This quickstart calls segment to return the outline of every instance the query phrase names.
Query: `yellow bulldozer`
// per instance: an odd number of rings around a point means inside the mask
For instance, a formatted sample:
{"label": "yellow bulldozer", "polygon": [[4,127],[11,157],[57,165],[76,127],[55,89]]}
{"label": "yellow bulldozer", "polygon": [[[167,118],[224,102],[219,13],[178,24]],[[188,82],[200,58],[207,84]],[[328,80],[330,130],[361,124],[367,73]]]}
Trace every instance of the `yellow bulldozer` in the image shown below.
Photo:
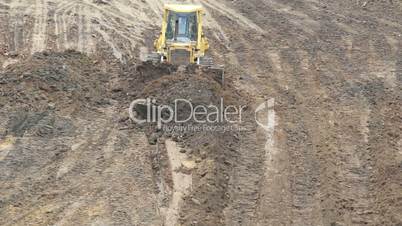
{"label": "yellow bulldozer", "polygon": [[209,43],[203,32],[203,19],[205,12],[202,6],[197,4],[176,3],[174,4],[165,4],[164,7],[163,18],[160,35],[154,42],[155,52],[147,56],[147,60],[149,61],[165,63],[177,65],[182,65],[197,64],[204,68],[208,68],[213,71],[217,71],[222,78],[223,83],[223,67],[219,67],[214,65],[211,57],[205,55],[209,47]]}

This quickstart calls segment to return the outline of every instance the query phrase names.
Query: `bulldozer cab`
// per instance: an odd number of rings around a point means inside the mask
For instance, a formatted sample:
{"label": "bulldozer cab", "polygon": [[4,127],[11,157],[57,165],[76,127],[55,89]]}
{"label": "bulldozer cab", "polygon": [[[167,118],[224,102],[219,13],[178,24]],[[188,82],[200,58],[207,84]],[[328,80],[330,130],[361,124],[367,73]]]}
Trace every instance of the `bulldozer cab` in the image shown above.
{"label": "bulldozer cab", "polygon": [[205,53],[209,47],[207,39],[204,37],[202,29],[202,19],[204,12],[202,6],[195,4],[165,4],[164,9],[163,19],[160,36],[154,43],[157,54],[160,56],[160,61],[180,65],[197,63],[204,57]]}
{"label": "bulldozer cab", "polygon": [[223,67],[215,65],[211,57],[206,55],[206,53],[209,48],[209,43],[203,32],[203,21],[204,11],[202,6],[195,4],[178,3],[176,4],[164,4],[163,18],[160,35],[154,42],[155,52],[147,56],[147,61],[158,62],[179,65],[184,65],[195,64],[199,65],[201,69],[208,71],[214,79],[223,84],[224,80],[224,71]]}
{"label": "bulldozer cab", "polygon": [[187,13],[180,13],[168,10],[168,18],[166,34],[166,40],[172,42],[186,43],[197,42],[197,16],[195,12]]}

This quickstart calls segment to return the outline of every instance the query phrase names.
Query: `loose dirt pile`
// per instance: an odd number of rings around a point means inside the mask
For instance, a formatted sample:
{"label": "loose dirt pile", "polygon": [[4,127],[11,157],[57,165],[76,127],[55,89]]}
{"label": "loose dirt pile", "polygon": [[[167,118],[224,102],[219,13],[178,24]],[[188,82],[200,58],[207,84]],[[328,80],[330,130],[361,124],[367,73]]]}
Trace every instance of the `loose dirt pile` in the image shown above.
{"label": "loose dirt pile", "polygon": [[[53,125],[51,121],[55,115],[67,115],[72,118],[77,114],[89,113],[96,106],[100,106],[110,104],[107,99],[107,88],[108,75],[96,68],[91,59],[77,52],[71,51],[63,53],[47,53],[47,52],[35,54],[32,58],[16,65],[11,65],[4,72],[0,73],[0,101],[2,110],[1,113],[5,119],[10,117],[5,135],[16,135],[21,136],[37,123],[40,121],[44,123],[43,128],[39,128],[39,133],[50,133],[50,130],[61,133],[64,125]],[[46,119],[50,125],[43,122]]]}
{"label": "loose dirt pile", "polygon": [[[173,122],[164,124],[162,128],[158,128],[156,123],[150,123],[143,125],[138,125],[148,134],[149,142],[158,146],[157,152],[153,153],[152,157],[154,165],[156,184],[163,184],[158,187],[169,187],[170,193],[166,194],[161,208],[168,206],[174,196],[173,172],[165,171],[170,168],[168,153],[165,144],[170,139],[178,143],[181,147],[181,152],[185,154],[189,166],[183,165],[181,171],[191,176],[193,183],[187,194],[180,201],[180,212],[179,221],[184,225],[195,225],[199,224],[214,225],[219,225],[224,218],[223,211],[228,205],[228,194],[229,176],[239,151],[240,143],[239,137],[243,136],[241,131],[236,130],[237,126],[244,126],[245,121],[234,126],[226,122],[214,123],[198,123],[193,119],[183,123],[177,123]],[[189,101],[194,106],[221,106],[245,104],[247,97],[238,92],[229,84],[223,86],[214,79],[215,74],[210,72],[206,69],[195,67],[180,68],[159,64],[146,63],[127,69],[123,76],[122,84],[126,84],[123,89],[132,99],[149,98],[156,100],[155,106],[171,106],[174,110],[175,100],[182,99]],[[181,120],[186,119],[192,110],[187,103],[179,103],[177,107],[177,118]],[[245,110],[243,116],[248,125],[252,124],[250,111]],[[227,129],[227,131],[212,128],[208,131],[208,125]],[[126,120],[125,125],[130,127],[130,122]],[[199,117],[198,120],[205,120],[207,117]],[[157,193],[164,194],[159,189]]]}
{"label": "loose dirt pile", "polygon": [[32,59],[18,64],[9,66],[6,71],[0,74],[1,92],[1,101],[2,107],[21,107],[28,111],[38,111],[45,110],[50,107],[73,112],[78,110],[82,111],[86,107],[96,104],[101,104],[106,96],[107,87],[106,83],[109,79],[107,74],[99,70],[93,62],[93,60],[77,52],[71,51],[63,53],[40,53],[33,55]]}
{"label": "loose dirt pile", "polygon": [[[7,68],[0,75],[1,110],[0,137],[0,210],[0,224],[5,225],[49,224],[56,225],[74,224],[79,225],[91,224],[146,225],[158,225],[162,224],[156,209],[158,205],[155,196],[152,170],[149,155],[152,149],[148,144],[144,134],[136,130],[128,131],[118,127],[121,116],[118,110],[119,104],[111,98],[117,91],[113,87],[113,78],[119,74],[109,74],[108,70],[118,70],[118,68],[103,68],[104,63],[73,51],[68,51],[63,53],[44,53],[36,54],[31,58]],[[135,206],[138,211],[130,211]]]}

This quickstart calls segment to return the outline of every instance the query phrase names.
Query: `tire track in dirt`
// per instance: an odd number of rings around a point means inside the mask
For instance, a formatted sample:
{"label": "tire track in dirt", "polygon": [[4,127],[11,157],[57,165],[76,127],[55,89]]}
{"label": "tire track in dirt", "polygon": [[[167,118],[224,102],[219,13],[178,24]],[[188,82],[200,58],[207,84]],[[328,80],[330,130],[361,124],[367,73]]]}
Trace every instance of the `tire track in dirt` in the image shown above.
{"label": "tire track in dirt", "polygon": [[123,54],[115,45],[108,33],[101,29],[102,28],[96,27],[95,29],[102,37],[104,41],[112,50],[112,52],[115,58],[122,62],[123,62]]}
{"label": "tire track in dirt", "polygon": [[[43,0],[37,0],[32,10],[28,10],[28,5],[18,3],[21,12],[32,13],[34,21],[32,40],[30,36],[19,36],[27,38],[21,41],[14,41],[17,43],[32,44],[31,53],[41,51],[49,48],[53,48],[62,51],[70,48],[89,53],[95,52],[96,43],[93,39],[92,34],[93,17],[103,22],[103,26],[108,27],[108,31],[99,34],[115,44],[109,47],[116,53],[116,49],[121,49],[122,55],[126,54],[131,57],[135,55],[135,46],[143,41],[143,33],[149,29],[150,24],[159,23],[162,9],[162,2],[154,0],[148,0],[140,3],[136,2],[120,0],[106,5],[99,5],[92,1],[87,0],[83,1]],[[229,42],[219,27],[214,31],[220,33],[216,36],[222,38],[227,45]],[[55,22],[47,27],[47,15]],[[16,23],[16,29],[22,30],[18,24],[22,24],[26,22]],[[21,16],[12,16],[13,21],[19,18],[24,18]],[[17,36],[22,32],[14,32],[17,34],[16,39],[21,39]],[[144,14],[154,12],[154,16]],[[152,10],[149,12],[143,10],[148,8]],[[11,12],[18,12],[15,8]],[[131,43],[127,46],[127,40]],[[120,53],[114,56],[120,57]],[[19,50],[24,48],[17,47]],[[95,32],[100,29],[94,29]],[[218,24],[214,22],[210,24]]]}
{"label": "tire track in dirt", "polygon": [[[275,154],[273,161],[266,163],[276,168],[269,167],[270,171],[266,172],[270,177],[266,179],[270,182],[266,188],[261,189],[261,201],[264,208],[260,208],[259,224],[264,225],[274,225],[286,222],[296,225],[321,225],[315,219],[313,211],[315,209],[312,195],[317,191],[314,185],[314,158],[308,147],[307,134],[305,130],[307,125],[305,119],[302,115],[309,112],[294,103],[292,98],[299,99],[312,94],[306,94],[296,95],[300,87],[312,85],[306,83],[303,79],[309,72],[310,61],[308,56],[304,51],[285,48],[277,52],[271,52],[270,57],[274,70],[274,74],[281,77],[278,84],[287,95],[277,97],[282,110],[278,113],[283,122],[281,130],[287,131],[284,133],[279,130],[278,137],[284,136],[284,141],[280,140],[274,150],[279,150],[280,152]],[[293,80],[300,80],[297,85],[292,83]],[[276,210],[279,206],[283,208],[282,211]],[[288,106],[295,106],[290,108]]]}
{"label": "tire track in dirt", "polygon": [[[277,203],[286,203],[283,201],[286,197],[283,189],[281,189],[282,193],[279,197],[271,192],[266,192],[274,189],[273,187],[282,185],[277,181],[278,175],[286,172],[282,171],[278,171],[277,161],[279,160],[282,153],[277,153],[280,151],[277,146],[277,139],[275,127],[278,125],[278,121],[275,110],[275,99],[272,98],[264,103],[263,109],[266,109],[266,115],[255,116],[259,123],[262,123],[256,133],[264,133],[266,137],[264,163],[263,172],[263,177],[260,184],[258,193],[259,195],[257,206],[255,210],[255,216],[252,220],[252,225],[280,225],[277,213],[273,214],[276,210],[278,208]],[[275,201],[276,197],[283,200],[281,202]],[[271,214],[263,214],[263,212],[267,212],[268,210]],[[281,221],[285,223],[285,219],[282,216]]]}
{"label": "tire track in dirt", "polygon": [[84,50],[84,46],[85,38],[86,34],[84,33],[85,19],[83,12],[83,6],[79,4],[77,12],[78,22],[77,21],[78,27],[78,40],[77,47],[78,51],[82,52],[86,52]]}
{"label": "tire track in dirt", "polygon": [[114,7],[113,6],[107,9],[104,9],[104,7],[99,6],[94,3],[89,3],[88,0],[85,0],[81,3],[86,5],[89,7],[93,10],[99,11],[101,13],[105,16],[113,18],[117,18],[121,20],[125,25],[131,25],[135,24],[139,30],[137,31],[139,32],[143,29],[148,29],[148,25],[152,22],[149,18],[142,16],[135,15],[123,13],[124,11],[121,9]]}
{"label": "tire track in dirt", "polygon": [[7,44],[10,52],[19,53],[26,52],[26,50],[30,48],[29,43],[25,43],[31,32],[26,28],[26,24],[29,23],[30,18],[25,17],[25,13],[24,12],[25,8],[21,3],[17,2],[8,4],[9,9],[7,13],[8,19],[4,22],[9,22],[5,24],[7,27],[7,32],[9,36]]}
{"label": "tire track in dirt", "polygon": [[[328,184],[333,184],[334,189],[326,194],[336,202],[331,204],[340,212],[338,214],[344,216],[342,220],[333,215],[324,218],[327,223],[336,222],[342,222],[346,224],[374,224],[376,217],[376,212],[373,207],[374,202],[372,192],[373,163],[369,153],[365,146],[367,135],[365,134],[368,130],[365,120],[370,120],[362,113],[370,111],[366,98],[359,93],[351,94],[356,92],[358,85],[355,78],[350,77],[344,72],[350,69],[348,67],[349,62],[345,63],[344,59],[336,55],[322,54],[324,59],[332,63],[321,66],[325,72],[333,72],[337,71],[337,76],[335,92],[329,89],[328,92],[339,96],[329,96],[339,101],[339,106],[333,106],[330,122],[333,126],[337,127],[336,132],[345,134],[342,139],[340,136],[333,136],[330,143],[335,143],[339,149],[335,149],[335,159],[330,165],[336,165],[340,168],[335,174],[327,179],[322,179]],[[349,60],[356,61],[356,56],[360,55],[360,52],[356,52],[352,49],[352,53]],[[363,46],[356,43],[352,48],[362,49],[367,49],[367,46]],[[366,69],[362,68],[354,68],[363,74]],[[362,64],[367,59],[362,58]],[[351,50],[345,49],[346,53]]]}
{"label": "tire track in dirt", "polygon": [[[260,136],[266,133],[255,134],[249,136],[260,137],[256,140],[247,136],[245,140],[249,139],[254,141],[253,149],[262,155],[255,158],[255,153],[246,152],[239,157],[238,164],[233,173],[232,180],[229,190],[234,194],[231,197],[231,206],[226,209],[226,225],[267,225],[262,222],[284,222],[286,213],[275,215],[284,210],[277,209],[278,206],[284,206],[286,210],[286,206],[286,192],[288,189],[286,184],[276,185],[270,183],[272,178],[264,178],[264,175],[277,176],[273,181],[278,182],[282,179],[275,180],[286,173],[282,171],[285,168],[280,168],[275,164],[276,169],[274,169],[265,161],[259,164],[258,161],[263,160],[266,153],[263,148],[267,143],[266,135]],[[274,66],[277,70],[281,64],[280,59],[270,64],[265,54],[261,55],[258,54],[258,49],[274,49],[264,46],[259,46],[256,48],[246,44],[250,42],[260,43],[253,38],[252,42],[247,35],[241,38],[242,34],[237,34],[240,38],[233,35],[230,37],[233,43],[242,43],[235,46],[233,51],[237,53],[238,61],[243,68],[245,75],[241,76],[250,76],[246,74],[253,71],[250,79],[246,78],[244,83],[255,88],[249,89],[255,95],[271,92],[265,91],[270,88],[264,86],[268,82],[255,82],[258,77],[264,78],[270,76],[269,70]],[[249,165],[260,170],[249,169],[247,178],[240,176],[243,174],[247,174],[244,165]],[[276,156],[274,160],[281,159],[285,157],[280,154],[280,157]],[[254,188],[250,188],[244,184],[252,185],[254,179]],[[258,152],[258,148],[254,148],[256,145],[261,147],[262,151]],[[279,194],[275,191],[285,191],[285,193]],[[267,71],[268,73],[261,74],[257,72]],[[250,34],[251,38],[256,35]],[[269,36],[264,38],[269,40]],[[256,185],[255,181],[260,181]],[[283,196],[282,201],[279,197]],[[281,178],[285,180],[286,176]],[[264,211],[264,214],[258,211]],[[286,83],[282,86],[286,87]],[[235,191],[238,187],[239,191]],[[270,202],[275,200],[277,202]],[[281,77],[281,75],[275,75]],[[260,221],[255,220],[260,219]]]}
{"label": "tire track in dirt", "polygon": [[130,43],[132,45],[134,45],[136,41],[140,39],[140,37],[135,35],[136,34],[127,33],[129,34],[123,33],[126,32],[121,30],[123,29],[120,29],[118,24],[114,21],[109,18],[102,18],[99,22],[101,28],[107,28],[110,32],[111,34],[115,33],[126,41]]}
{"label": "tire track in dirt", "polygon": [[288,66],[286,62],[282,59],[280,50],[269,49],[266,54],[267,62],[264,66],[269,65],[265,75],[258,78],[259,82],[256,84],[266,84],[266,86],[258,86],[259,92],[264,93],[268,95],[256,103],[264,103],[271,98],[275,98],[275,105],[271,102],[265,111],[267,111],[260,121],[266,126],[264,130],[260,127],[257,133],[264,134],[265,140],[265,157],[263,169],[261,173],[263,176],[259,188],[259,194],[258,205],[256,209],[255,217],[251,225],[291,225],[292,223],[290,208],[291,202],[291,192],[289,179],[291,172],[289,151],[285,139],[286,135],[283,128],[287,121],[286,119],[282,119],[283,115],[283,102],[287,99],[274,92],[288,92],[287,90],[291,89],[287,72]]}
{"label": "tire track in dirt", "polygon": [[13,15],[12,16],[16,18],[13,30],[13,38],[12,51],[18,52],[22,50],[25,42],[24,41],[24,18],[22,14],[21,15],[20,10],[19,10]]}
{"label": "tire track in dirt", "polygon": [[[102,14],[106,12],[102,9],[91,4],[84,2],[71,2],[69,3],[61,4],[58,8],[55,16],[57,23],[56,33],[63,36],[62,41],[58,41],[58,46],[65,46],[61,49],[77,48],[77,50],[89,53],[92,53],[94,50],[94,44],[92,40],[92,26],[91,22],[93,18],[97,18],[97,21],[104,21],[99,19],[100,17],[107,16],[107,13],[102,16]],[[123,35],[119,32],[120,28],[113,22],[113,18],[107,17],[107,19],[103,25],[115,30],[119,35]],[[72,26],[77,26],[77,34],[71,37],[71,30]],[[99,33],[107,40],[111,40],[110,36],[105,32]],[[76,38],[78,42],[74,42],[74,47],[70,41],[72,37]],[[73,13],[74,19],[69,16],[72,9],[75,9],[75,13]],[[115,45],[109,47],[111,47],[115,53],[117,53]],[[121,59],[120,54],[115,54],[114,56]],[[114,16],[115,14],[110,13],[108,14]],[[98,32],[100,30],[95,28]],[[121,18],[120,16],[115,18]],[[108,25],[109,22],[112,25]]]}
{"label": "tire track in dirt", "polygon": [[382,39],[376,39],[381,41],[380,45],[376,40],[369,41],[369,45],[370,53],[367,64],[369,68],[369,70],[372,74],[372,76],[376,76],[384,80],[385,85],[390,88],[395,88],[397,84],[396,83],[397,78],[396,77],[396,65],[395,58],[385,57],[387,54],[392,55],[392,47],[388,50],[382,50],[386,53],[377,51],[382,51],[375,46],[383,46],[389,42],[381,42],[386,41],[383,37],[379,37]]}
{"label": "tire track in dirt", "polygon": [[67,32],[64,19],[64,12],[70,9],[74,6],[74,2],[62,2],[58,4],[57,4],[54,15],[55,29],[56,42],[57,50],[60,51],[64,50],[69,48],[67,42],[68,44],[67,37]]}
{"label": "tire track in dirt", "polygon": [[47,20],[47,14],[48,16],[47,7],[47,1],[45,0],[36,0],[35,5],[35,11],[34,16],[35,24],[34,22],[32,41],[31,53],[39,52],[45,50],[46,48],[45,44],[46,42],[47,34],[46,36]]}
{"label": "tire track in dirt", "polygon": [[190,174],[180,172],[180,170],[187,162],[187,165],[191,164],[193,168],[195,166],[195,162],[188,162],[186,153],[180,153],[180,149],[175,142],[170,140],[166,140],[165,144],[169,160],[169,164],[171,168],[171,172],[173,185],[173,189],[168,208],[161,208],[162,215],[164,215],[164,225],[178,225],[178,220],[180,216],[180,208],[184,197],[190,193],[192,186],[192,175]]}
{"label": "tire track in dirt", "polygon": [[253,220],[254,220],[259,199],[259,189],[262,177],[264,158],[265,152],[263,142],[264,138],[261,134],[257,134],[255,124],[250,121],[244,126],[249,130],[242,134],[239,143],[240,143],[239,152],[231,173],[228,186],[228,196],[230,197],[228,207],[225,208],[224,213],[226,225],[252,225]]}
{"label": "tire track in dirt", "polygon": [[280,54],[282,63],[289,76],[289,82],[293,85],[289,87],[289,96],[293,96],[295,102],[290,101],[286,104],[294,106],[292,108],[288,108],[281,117],[285,123],[284,128],[286,131],[286,148],[289,154],[290,164],[290,171],[289,178],[292,209],[291,211],[292,223],[296,225],[321,225],[321,217],[317,210],[318,208],[317,201],[319,172],[317,172],[318,164],[313,146],[313,135],[314,129],[310,128],[317,123],[310,116],[312,112],[311,106],[307,106],[310,102],[310,98],[316,96],[315,89],[309,90],[310,89],[303,90],[303,87],[314,87],[314,80],[309,78],[311,60],[309,54],[301,50],[287,49],[283,49]]}
{"label": "tire track in dirt", "polygon": [[261,3],[265,5],[281,14],[285,14],[287,16],[283,16],[295,27],[297,27],[305,32],[305,33],[311,35],[309,36],[314,36],[319,29],[320,25],[321,24],[317,21],[311,18],[309,15],[302,11],[282,3],[276,2],[278,1],[268,0],[270,1],[265,1]]}
{"label": "tire track in dirt", "polygon": [[230,18],[237,23],[247,29],[253,29],[258,32],[260,33],[264,33],[264,30],[257,25],[251,21],[246,17],[243,16],[239,13],[228,7],[224,4],[219,2],[220,1],[216,1],[204,0],[206,1],[201,1],[202,4],[219,12],[219,14],[223,15],[229,18]]}
{"label": "tire track in dirt", "polygon": [[72,47],[70,48],[79,51],[79,47],[80,38],[82,34],[79,33],[80,29],[79,18],[79,4],[77,4],[70,10],[72,11],[68,11],[69,21],[69,29],[67,33],[67,39],[70,40],[71,45]]}
{"label": "tire track in dirt", "polygon": [[[95,29],[110,47],[115,57],[122,61],[123,57],[130,57],[136,54],[133,51],[136,44],[143,41],[143,33],[147,28],[146,24],[151,24],[151,18],[146,18],[142,15],[137,15],[140,11],[135,11],[123,10],[120,5],[117,4],[112,6],[112,10],[106,11],[101,7],[86,2],[85,5],[97,13],[91,13],[95,15],[99,24],[95,25]],[[124,14],[117,14],[121,11],[124,11]]]}
{"label": "tire track in dirt", "polygon": [[79,17],[79,32],[78,32],[80,36],[79,39],[79,45],[81,49],[81,51],[86,53],[91,54],[95,52],[95,44],[93,38],[92,19],[95,18],[91,15],[90,10],[88,6],[80,4],[80,9],[78,17]]}
{"label": "tire track in dirt", "polygon": [[95,52],[95,47],[96,45],[94,40],[92,22],[93,17],[87,12],[91,10],[87,7],[85,6],[83,6],[82,16],[83,25],[84,29],[83,30],[84,33],[83,38],[84,36],[83,44],[85,47],[85,52],[92,54]]}
{"label": "tire track in dirt", "polygon": [[145,0],[145,1],[149,7],[149,9],[150,7],[155,14],[155,17],[160,21],[162,20],[163,4],[161,0]]}
{"label": "tire track in dirt", "polygon": [[[311,171],[318,167],[311,165],[311,161],[324,166],[329,166],[336,165],[336,162],[341,162],[344,160],[342,159],[326,164],[318,161],[334,158],[327,156],[323,158],[318,148],[313,148],[307,145],[303,147],[297,148],[294,150],[301,150],[291,156],[297,156],[297,158],[303,157],[307,159],[300,163],[295,162],[291,163],[292,165],[296,164],[296,167],[291,167],[291,173],[295,173],[299,176],[294,178],[290,177],[293,184],[291,188],[294,195],[292,203],[293,202],[297,209],[300,208],[300,203],[304,210],[294,210],[295,207],[290,206],[286,206],[286,199],[283,203],[279,203],[274,207],[281,206],[285,209],[292,210],[294,222],[299,222],[295,225],[319,225],[336,224],[337,222],[342,223],[343,221],[336,217],[336,212],[333,216],[331,209],[342,210],[342,206],[334,203],[327,206],[326,203],[327,198],[322,198],[325,200],[323,204],[325,206],[323,211],[325,217],[320,219],[325,221],[325,223],[321,222],[319,217],[313,217],[321,215],[315,210],[319,209],[319,203],[314,200],[320,199],[317,197],[310,197],[311,194],[317,194],[317,191],[322,190],[324,194],[323,197],[332,196],[338,196],[343,186],[356,186],[355,180],[367,181],[368,176],[361,175],[359,179],[351,179],[349,175],[344,177],[352,180],[346,185],[338,186],[338,179],[334,179],[333,175],[329,176],[330,170],[321,172],[324,176],[319,175],[324,184],[326,184],[325,187],[330,184],[328,188],[320,187],[320,183],[314,182],[312,183],[313,187],[300,180],[310,181],[312,179],[317,180],[318,176],[317,174],[311,174]],[[293,58],[292,54],[287,54],[283,57],[283,53],[279,54],[285,63],[283,67],[285,70],[283,73],[272,75],[281,78],[276,80],[283,85],[279,85],[285,90],[290,90],[289,95],[294,95],[294,93],[304,93],[303,96],[322,97],[328,97],[329,93],[333,92],[332,88],[327,90],[319,88],[320,84],[323,80],[320,68],[316,66],[311,68],[308,67],[309,63],[302,60],[300,61],[300,65],[306,72],[302,74],[298,73],[304,70],[302,69],[286,70],[286,68],[292,68],[295,64],[294,60],[290,61],[288,59],[304,59],[311,54],[311,62],[316,61],[316,55],[314,52],[302,53],[297,53]],[[336,36],[348,41],[346,42],[338,40],[336,44],[331,42],[330,46],[324,46],[324,50],[331,50],[331,48],[336,48],[337,43],[343,43],[344,47],[349,49],[348,57],[352,63],[342,60],[342,55],[337,53],[331,52],[322,56],[325,60],[321,62],[325,65],[334,62],[335,66],[325,70],[332,72],[331,73],[331,77],[336,77],[334,84],[339,84],[342,78],[339,79],[335,76],[352,73],[356,75],[356,72],[351,72],[350,65],[358,66],[369,65],[362,58],[358,64],[356,60],[360,58],[363,53],[362,52],[352,50],[357,46],[352,43],[359,42],[359,39],[355,39],[354,34],[361,33],[366,29],[354,26],[352,27],[345,27],[343,23],[336,23],[330,27],[339,27],[334,29],[335,35],[339,35],[342,31],[346,31],[350,35],[346,36]],[[310,114],[303,114],[299,121],[305,121],[306,124],[294,122],[302,127],[306,127],[308,132],[306,136],[311,136],[311,142],[306,141],[307,144],[312,142],[315,146],[321,147],[321,136],[323,140],[330,139],[324,137],[328,135],[321,134],[316,132],[316,126],[311,125],[319,125],[324,128],[319,131],[332,130],[325,123],[321,123],[312,119]],[[361,209],[355,211],[352,217],[348,216],[349,220],[353,218],[356,223],[359,219],[357,215],[362,214],[360,211],[366,208],[367,213],[363,213],[365,216],[361,218],[362,222],[370,222],[374,219],[370,212],[373,209],[364,202],[366,198],[370,201],[370,197],[364,190],[365,185],[360,186],[362,187],[357,186],[357,190],[361,188],[361,196],[354,197],[356,206],[361,206]],[[278,214],[277,216],[270,214],[274,211],[267,210],[273,208],[264,208],[264,210],[267,214],[266,223],[260,225],[271,225],[267,222],[270,222],[273,226],[286,221],[287,214],[282,215]],[[353,118],[360,123],[358,125],[353,121],[344,122],[346,126],[352,124],[357,127],[360,127],[363,132],[359,132],[365,139],[363,134],[367,132],[367,128],[361,125],[360,121],[365,119],[360,119],[360,117]],[[297,38],[293,39],[285,36],[285,34],[281,34],[282,38],[286,38],[292,47],[297,49],[298,45],[303,44]],[[325,105],[319,108],[323,115],[321,116],[323,121],[333,112],[329,107],[327,111],[322,109]],[[315,87],[311,89],[318,89],[317,92],[303,92],[299,89],[302,87]],[[300,112],[310,112],[308,108],[304,107],[298,107],[294,114],[300,114]],[[352,171],[353,167],[353,162],[349,162],[345,163],[346,171]],[[353,114],[359,115],[360,111],[364,112],[368,110],[364,104]],[[298,77],[305,77],[311,74],[315,75],[317,77],[307,77],[307,81],[304,81]],[[250,51],[255,52],[255,51],[249,49],[245,50],[240,50],[236,52],[242,52],[246,54]],[[323,29],[320,33],[331,33],[330,30]],[[296,99],[302,102],[303,98],[298,95]],[[256,56],[264,56],[264,53],[255,53]],[[289,149],[290,145],[287,143],[283,149]],[[359,152],[364,156],[365,151],[359,149]],[[322,36],[325,41],[329,40],[329,37]],[[297,85],[297,87],[293,81],[298,81],[301,85]],[[297,76],[296,78],[288,76],[293,74]],[[355,87],[354,83],[350,83],[350,87]],[[342,194],[337,199],[342,201]],[[293,120],[288,118],[283,121],[292,121]],[[381,62],[381,60],[375,59],[374,62]],[[351,142],[345,146],[351,145],[354,141],[349,141]],[[364,164],[370,165],[371,163],[366,161]],[[310,170],[307,172],[303,173],[302,170]],[[350,77],[347,79],[356,79],[356,78]],[[314,175],[310,178],[306,175]],[[244,82],[250,83],[249,79]],[[341,16],[341,18],[348,18],[345,16]],[[352,104],[359,104],[356,102],[352,102]],[[303,152],[303,150],[310,150],[307,152]],[[298,180],[297,177],[305,179]],[[367,49],[367,47],[362,47],[362,49]],[[320,155],[316,156],[317,151]],[[323,24],[322,26],[327,26],[327,24]],[[262,46],[261,49],[267,49]],[[279,71],[277,66],[275,70]],[[362,158],[364,163],[364,157],[358,157]],[[281,169],[279,165],[277,170]],[[292,35],[290,31],[288,35]],[[303,139],[302,135],[299,139]],[[257,81],[260,79],[256,77]],[[322,84],[325,86],[328,84]],[[306,201],[308,203],[302,203]],[[350,206],[348,203],[346,206]],[[303,211],[307,211],[304,214]],[[276,63],[277,65],[281,63]],[[294,159],[295,157],[290,158]]]}
{"label": "tire track in dirt", "polygon": [[62,31],[64,39],[64,44],[63,44],[66,50],[69,49],[74,49],[74,48],[76,44],[76,38],[77,33],[73,33],[73,26],[77,26],[77,25],[74,21],[74,15],[73,11],[77,6],[76,1],[69,6],[63,10],[61,16],[62,26],[63,30]]}
{"label": "tire track in dirt", "polygon": [[0,21],[3,21],[3,23],[0,23],[0,52],[2,55],[9,51],[9,38],[10,34],[9,29],[9,24],[10,16],[8,12],[8,11],[5,12],[0,14]]}

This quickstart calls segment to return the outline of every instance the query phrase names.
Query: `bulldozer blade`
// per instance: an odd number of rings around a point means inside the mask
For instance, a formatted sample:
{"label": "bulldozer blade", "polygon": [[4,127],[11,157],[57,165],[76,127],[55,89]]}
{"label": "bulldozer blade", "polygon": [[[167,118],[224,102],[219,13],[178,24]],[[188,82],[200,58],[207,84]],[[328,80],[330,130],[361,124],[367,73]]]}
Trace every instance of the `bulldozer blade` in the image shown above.
{"label": "bulldozer blade", "polygon": [[161,58],[160,54],[159,54],[155,52],[151,53],[148,53],[146,56],[145,61],[149,61],[155,63],[161,62]]}

